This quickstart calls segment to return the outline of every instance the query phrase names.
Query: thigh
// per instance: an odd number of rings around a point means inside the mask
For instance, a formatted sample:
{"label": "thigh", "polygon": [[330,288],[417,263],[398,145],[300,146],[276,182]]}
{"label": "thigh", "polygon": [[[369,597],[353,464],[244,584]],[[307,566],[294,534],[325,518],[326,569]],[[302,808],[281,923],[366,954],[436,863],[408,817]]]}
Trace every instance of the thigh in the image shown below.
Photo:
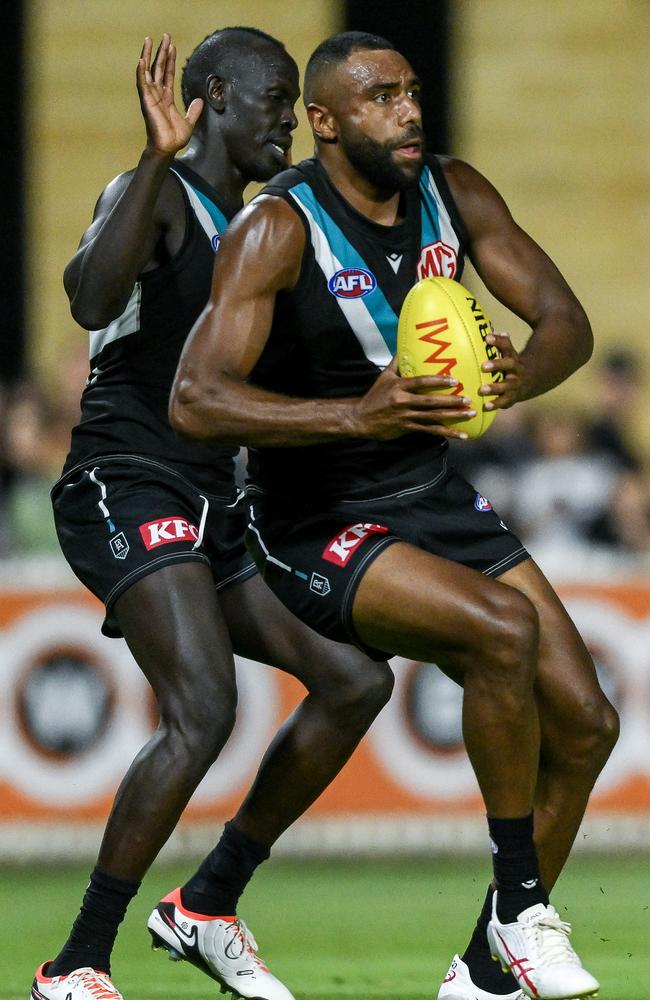
{"label": "thigh", "polygon": [[220,593],[220,602],[232,641],[234,651],[240,655],[277,667],[297,678],[311,691],[326,690],[333,686],[359,680],[370,671],[377,673],[380,667],[360,650],[349,644],[329,640],[305,624],[286,608],[260,577],[256,576]]}
{"label": "thigh", "polygon": [[362,641],[416,660],[434,660],[461,684],[465,665],[469,662],[476,666],[481,655],[494,657],[501,646],[506,649],[520,626],[528,631],[536,627],[534,612],[529,602],[517,590],[468,567],[442,558],[407,543],[400,543],[379,554],[360,580],[353,600],[352,615],[355,631]]}
{"label": "thigh", "polygon": [[208,566],[202,563],[189,562],[178,564],[168,564],[138,580],[117,599],[114,606],[115,620],[134,657],[159,698],[167,706],[173,698],[186,702],[196,697],[205,703],[226,689],[234,689],[234,666],[230,636],[216,596],[212,574]]}

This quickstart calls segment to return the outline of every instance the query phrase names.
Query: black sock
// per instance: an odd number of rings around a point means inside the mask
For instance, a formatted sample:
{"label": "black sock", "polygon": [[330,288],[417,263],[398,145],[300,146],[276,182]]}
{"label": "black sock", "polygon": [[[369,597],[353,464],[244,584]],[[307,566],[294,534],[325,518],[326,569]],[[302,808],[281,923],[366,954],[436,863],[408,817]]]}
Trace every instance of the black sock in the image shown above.
{"label": "black sock", "polygon": [[501,971],[500,965],[492,959],[487,939],[487,926],[492,914],[492,900],[494,889],[490,886],[470,942],[462,958],[469,968],[472,980],[475,985],[488,992],[499,994],[513,993],[519,988],[515,977],[509,972],[505,974]]}
{"label": "black sock", "polygon": [[537,903],[548,904],[548,896],[541,882],[536,851],[533,839],[533,813],[525,817],[513,819],[497,819],[488,817],[488,822],[493,853],[493,867],[498,894],[497,899],[497,912],[500,921],[504,923],[514,922],[520,912]]}
{"label": "black sock", "polygon": [[68,940],[56,959],[49,966],[46,974],[50,976],[65,975],[79,968],[88,966],[110,975],[110,958],[119,925],[123,920],[128,904],[138,891],[141,882],[122,881],[103,872],[96,867],[91,874],[80,912],[74,923]]}
{"label": "black sock", "polygon": [[189,910],[211,916],[236,915],[238,900],[257,867],[270,856],[270,849],[239,831],[228,821],[217,845],[204,860],[197,871],[181,889],[182,904]]}

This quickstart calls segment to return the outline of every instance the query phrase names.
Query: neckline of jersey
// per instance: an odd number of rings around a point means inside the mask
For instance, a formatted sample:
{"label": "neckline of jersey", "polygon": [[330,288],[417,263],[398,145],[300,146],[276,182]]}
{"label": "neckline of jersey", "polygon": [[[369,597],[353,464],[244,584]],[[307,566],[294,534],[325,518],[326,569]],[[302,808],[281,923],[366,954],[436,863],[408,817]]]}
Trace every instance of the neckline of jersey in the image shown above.
{"label": "neckline of jersey", "polygon": [[390,226],[383,225],[370,219],[353,206],[343,195],[332,181],[324,167],[317,157],[314,157],[317,173],[326,187],[343,208],[351,217],[352,224],[356,223],[357,227],[393,245],[398,240],[402,241],[408,236],[412,220],[411,209],[414,193],[419,196],[419,189],[417,184],[403,192],[404,217],[400,222]]}

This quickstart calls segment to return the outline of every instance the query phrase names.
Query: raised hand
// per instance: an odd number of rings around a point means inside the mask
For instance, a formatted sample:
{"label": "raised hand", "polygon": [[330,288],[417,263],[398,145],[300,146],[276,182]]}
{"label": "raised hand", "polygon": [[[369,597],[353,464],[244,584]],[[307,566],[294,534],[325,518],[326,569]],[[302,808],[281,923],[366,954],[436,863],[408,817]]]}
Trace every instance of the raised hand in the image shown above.
{"label": "raised hand", "polygon": [[486,362],[481,365],[482,370],[493,375],[498,372],[503,373],[503,379],[497,382],[482,385],[479,390],[480,395],[494,397],[484,404],[485,411],[512,407],[522,396],[524,367],[518,353],[512,344],[508,334],[491,334],[487,339],[488,343],[497,347],[502,357]]}
{"label": "raised hand", "polygon": [[164,33],[152,65],[151,58],[153,45],[151,37],[146,37],[136,71],[137,87],[143,116],[145,120],[148,148],[165,155],[173,156],[188,143],[203,107],[203,101],[198,98],[193,100],[185,115],[180,114],[174,102],[174,83],[176,51],[169,35]]}
{"label": "raised hand", "polygon": [[421,376],[410,378],[399,377],[398,364],[396,356],[357,404],[357,417],[361,430],[360,436],[381,440],[390,440],[411,432],[423,432],[450,438],[466,439],[468,435],[461,430],[451,429],[442,421],[457,421],[471,418],[477,412],[471,408],[471,400],[466,397],[435,393],[436,389],[447,389],[458,384],[456,379],[446,376]]}

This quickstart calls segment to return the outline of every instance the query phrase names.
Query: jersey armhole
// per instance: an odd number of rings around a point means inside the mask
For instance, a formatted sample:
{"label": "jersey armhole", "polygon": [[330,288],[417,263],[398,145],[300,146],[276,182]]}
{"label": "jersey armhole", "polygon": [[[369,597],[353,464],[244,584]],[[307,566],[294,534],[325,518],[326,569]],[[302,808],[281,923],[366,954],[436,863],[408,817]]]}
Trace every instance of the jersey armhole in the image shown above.
{"label": "jersey armhole", "polygon": [[440,194],[447,209],[452,223],[459,238],[459,259],[465,260],[469,244],[469,236],[466,227],[438,159],[435,154],[429,154],[426,158],[426,163],[433,175]]}

